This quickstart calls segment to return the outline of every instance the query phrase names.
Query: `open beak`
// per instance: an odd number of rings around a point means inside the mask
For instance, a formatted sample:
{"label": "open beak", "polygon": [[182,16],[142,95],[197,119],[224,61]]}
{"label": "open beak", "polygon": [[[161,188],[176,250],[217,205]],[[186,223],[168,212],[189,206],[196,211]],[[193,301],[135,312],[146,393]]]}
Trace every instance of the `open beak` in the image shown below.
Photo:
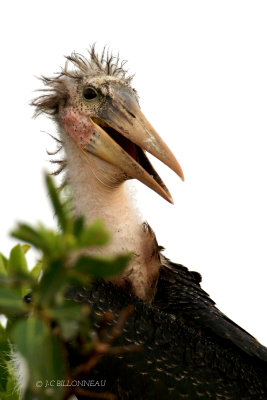
{"label": "open beak", "polygon": [[184,181],[184,176],[181,167],[170,150],[141,112],[134,95],[130,93],[128,89],[121,87],[117,89],[112,87],[112,95],[106,100],[106,105],[98,115],[98,117],[90,117],[91,122],[94,124],[94,133],[89,143],[85,144],[82,148],[83,151],[91,153],[108,162],[118,167],[127,174],[128,177],[137,179],[156,192],[165,199],[173,204],[172,198],[166,186],[157,173],[146,156],[145,151],[149,152],[160,160],[169,167]]}

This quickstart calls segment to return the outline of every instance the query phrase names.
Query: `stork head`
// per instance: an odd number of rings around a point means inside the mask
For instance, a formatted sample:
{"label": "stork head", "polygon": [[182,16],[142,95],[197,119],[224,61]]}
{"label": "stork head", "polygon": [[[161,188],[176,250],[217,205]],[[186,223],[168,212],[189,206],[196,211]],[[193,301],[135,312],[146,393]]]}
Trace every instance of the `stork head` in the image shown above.
{"label": "stork head", "polygon": [[[103,160],[109,163],[110,169],[105,172],[111,183],[121,183],[128,179],[136,178],[159,194],[168,201],[172,203],[172,198],[167,188],[147,158],[146,152],[151,153],[174,171],[183,179],[183,172],[173,154],[142,113],[139,106],[137,94],[131,85],[131,77],[127,77],[123,67],[123,63],[119,64],[119,59],[103,52],[99,57],[93,47],[89,53],[88,59],[76,53],[68,57],[66,65],[62,72],[51,78],[42,77],[43,82],[47,86],[45,94],[34,100],[32,104],[36,106],[36,114],[44,112],[53,116],[60,128],[73,142],[83,156],[85,162],[94,164],[93,168],[97,168],[97,160]],[[68,63],[72,63],[73,69],[69,69]]]}

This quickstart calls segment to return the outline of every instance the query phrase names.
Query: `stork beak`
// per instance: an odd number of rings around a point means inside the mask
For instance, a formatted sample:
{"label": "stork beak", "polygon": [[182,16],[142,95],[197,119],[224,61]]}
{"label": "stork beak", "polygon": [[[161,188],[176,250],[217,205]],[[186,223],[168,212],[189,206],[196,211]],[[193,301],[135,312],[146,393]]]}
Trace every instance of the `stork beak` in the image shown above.
{"label": "stork beak", "polygon": [[139,107],[134,95],[127,88],[121,87],[119,88],[112,88],[112,95],[107,99],[106,106],[102,110],[98,117],[90,117],[91,121],[95,127],[93,136],[90,141],[83,148],[84,152],[89,152],[120,168],[131,178],[136,178],[171,203],[173,203],[172,198],[166,186],[152,166],[145,154],[146,151],[152,154],[173,170],[184,181],[184,176],[181,167],[170,150],[144,116]]}

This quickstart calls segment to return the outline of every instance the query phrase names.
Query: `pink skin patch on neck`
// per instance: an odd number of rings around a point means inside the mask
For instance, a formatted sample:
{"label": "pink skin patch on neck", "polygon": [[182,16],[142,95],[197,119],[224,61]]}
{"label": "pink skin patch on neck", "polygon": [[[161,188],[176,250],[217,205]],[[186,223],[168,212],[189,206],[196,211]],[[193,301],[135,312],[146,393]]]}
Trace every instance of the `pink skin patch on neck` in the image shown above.
{"label": "pink skin patch on neck", "polygon": [[93,133],[94,129],[94,125],[90,122],[89,117],[82,115],[77,111],[72,108],[68,107],[62,111],[60,116],[61,124],[65,131],[75,142],[78,146],[83,147],[88,144]]}

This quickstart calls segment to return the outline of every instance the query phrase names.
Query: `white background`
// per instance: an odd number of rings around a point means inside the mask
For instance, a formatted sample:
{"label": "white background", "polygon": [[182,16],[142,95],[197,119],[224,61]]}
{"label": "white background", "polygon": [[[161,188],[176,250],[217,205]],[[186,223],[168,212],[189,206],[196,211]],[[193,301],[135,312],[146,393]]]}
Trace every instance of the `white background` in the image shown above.
{"label": "white background", "polygon": [[16,1],[2,2],[0,15],[1,55],[1,122],[0,172],[1,176],[0,237],[0,248],[6,255],[14,242],[7,235],[18,219],[34,223],[40,220],[51,226],[55,225],[42,181],[42,170],[50,168],[45,150],[54,148],[54,143],[42,130],[54,133],[56,128],[44,117],[32,120],[33,109],[27,104],[35,95],[32,91],[42,86],[35,77],[41,74],[50,75],[59,70],[64,61],[63,57],[74,50],[84,53],[90,44],[97,42],[99,50],[105,44],[126,59],[131,73],[136,74],[133,84],[138,91],[143,112],[170,147],[183,167],[186,181],[182,183],[173,172],[157,161],[153,163],[172,193],[176,205],[172,206],[151,191],[138,183],[140,209],[156,232],[159,243],[166,247],[166,256],[200,272],[203,277],[203,287],[217,303],[219,308],[267,346],[266,322],[267,212],[267,159],[266,155],[267,109],[267,5],[265,1],[109,1],[46,1]]}

